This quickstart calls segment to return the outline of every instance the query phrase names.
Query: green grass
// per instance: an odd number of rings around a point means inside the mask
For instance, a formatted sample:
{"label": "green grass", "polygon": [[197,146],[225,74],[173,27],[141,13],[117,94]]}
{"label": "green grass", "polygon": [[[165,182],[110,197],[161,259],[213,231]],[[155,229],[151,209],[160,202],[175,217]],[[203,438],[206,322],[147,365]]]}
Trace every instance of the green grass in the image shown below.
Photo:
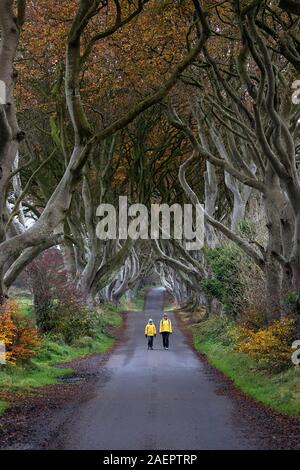
{"label": "green grass", "polygon": [[0,401],[0,415],[9,407],[9,403],[5,401],[1,400]]}
{"label": "green grass", "polygon": [[132,305],[130,308],[131,311],[143,311],[144,307],[144,294],[138,296],[132,300]]}
{"label": "green grass", "polygon": [[120,307],[115,306],[111,304],[106,304],[102,311],[101,315],[102,315],[104,325],[107,325],[115,328],[119,328],[121,326],[122,322],[122,317],[120,313],[124,308],[124,306],[122,302],[120,306]]}
{"label": "green grass", "polygon": [[[44,335],[41,345],[36,356],[25,366],[21,366],[7,365],[0,370],[0,390],[3,392],[30,392],[40,387],[57,383],[58,377],[73,373],[72,369],[57,367],[56,366],[75,359],[87,356],[94,353],[105,353],[110,349],[114,342],[114,338],[110,328],[119,328],[122,323],[121,309],[111,305],[105,305],[101,307],[101,327],[95,337],[80,337],[68,346],[59,335]],[[32,309],[31,302],[26,299],[21,299],[21,305],[22,313],[28,317],[32,317]],[[5,401],[0,401],[0,416],[10,405]]]}
{"label": "green grass", "polygon": [[233,380],[237,387],[257,400],[277,411],[287,414],[300,416],[300,368],[292,367],[285,372],[274,374],[259,370],[256,363],[244,354],[235,352],[231,344],[227,344],[224,340],[226,333],[222,332],[220,334],[210,329],[211,324],[208,320],[208,327],[193,328],[195,348],[199,351],[205,353],[210,363]]}
{"label": "green grass", "polygon": [[20,307],[21,314],[28,318],[32,319],[34,322],[35,318],[34,320],[33,306],[32,299],[24,297],[21,297],[16,299]]}
{"label": "green grass", "polygon": [[[7,366],[4,370],[0,372],[0,389],[3,391],[29,391],[35,388],[56,383],[59,377],[72,373],[72,369],[66,368],[58,368],[54,366],[70,361],[74,359],[86,356],[93,353],[102,353],[107,351],[113,344],[113,338],[109,337],[104,334],[99,334],[96,339],[88,338],[82,338],[82,345],[76,346],[72,345],[60,344],[48,337],[44,338],[40,349],[37,356],[32,360],[30,364],[25,367],[15,366]],[[80,344],[80,339],[77,343]]]}

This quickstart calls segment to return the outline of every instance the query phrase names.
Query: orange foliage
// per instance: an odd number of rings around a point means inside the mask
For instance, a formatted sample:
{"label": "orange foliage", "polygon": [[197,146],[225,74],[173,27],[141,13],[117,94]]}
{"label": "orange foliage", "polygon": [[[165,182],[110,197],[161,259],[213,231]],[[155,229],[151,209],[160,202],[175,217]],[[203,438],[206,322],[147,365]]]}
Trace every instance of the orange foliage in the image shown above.
{"label": "orange foliage", "polygon": [[[159,0],[153,0],[146,5],[143,12],[111,36],[101,40],[95,44],[82,73],[82,95],[86,101],[95,106],[100,106],[101,112],[110,116],[118,111],[120,103],[125,107],[142,95],[149,93],[163,81],[165,77],[186,52],[186,34],[191,18],[191,2],[183,2],[184,7],[178,2],[163,2]],[[17,62],[19,74],[17,89],[20,102],[19,108],[55,110],[55,98],[50,92],[61,77],[61,71],[64,67],[67,35],[78,7],[77,0],[62,1],[34,0],[28,4],[27,18],[21,38],[20,53]],[[115,21],[115,2],[109,2],[107,10],[101,10],[99,14],[91,20],[82,38],[82,53],[94,33],[109,29]],[[123,18],[129,11],[124,2]]]}
{"label": "orange foliage", "polygon": [[248,326],[240,326],[238,330],[237,347],[237,351],[245,353],[254,359],[261,367],[273,370],[281,370],[290,366],[291,364],[291,357],[292,351],[291,347],[295,330],[295,320],[288,318],[283,318],[285,319],[273,321],[271,325],[255,329],[251,328]]}
{"label": "orange foliage", "polygon": [[26,362],[28,360],[35,354],[36,350],[40,343],[40,339],[36,329],[29,320],[23,317],[20,313],[20,309],[18,305],[15,301],[8,301],[0,308],[0,341],[4,342],[6,349],[6,359],[7,363],[13,364]]}

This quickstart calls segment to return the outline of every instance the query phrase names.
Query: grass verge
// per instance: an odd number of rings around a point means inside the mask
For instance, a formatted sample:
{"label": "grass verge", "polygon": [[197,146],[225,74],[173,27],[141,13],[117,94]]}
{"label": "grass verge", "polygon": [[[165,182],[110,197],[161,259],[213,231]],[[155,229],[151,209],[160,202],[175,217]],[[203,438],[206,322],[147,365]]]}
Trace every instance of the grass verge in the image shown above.
{"label": "grass verge", "polygon": [[193,334],[194,343],[196,350],[206,355],[210,364],[211,364],[221,371],[232,380],[238,388],[247,394],[271,408],[282,413],[295,416],[300,417],[300,368],[292,366],[290,369],[280,373],[274,373],[259,369],[258,364],[246,355],[235,351],[233,342],[231,338],[231,330],[234,329],[234,325],[215,318],[205,321],[198,325],[193,325],[189,326]]}
{"label": "grass verge", "polygon": [[0,400],[0,415],[9,407],[9,403],[6,401]]}
{"label": "grass verge", "polygon": [[[89,355],[95,353],[105,353],[111,348],[114,342],[114,331],[122,326],[122,317],[121,313],[122,309],[111,305],[105,305],[101,310],[101,327],[94,337],[81,337],[77,339],[71,344],[66,344],[60,336],[56,335],[44,335],[41,345],[35,357],[31,359],[30,363],[23,366],[17,365],[7,365],[0,370],[0,415],[10,406],[5,397],[11,395],[11,393],[25,393],[33,391],[40,387],[57,383],[57,378],[74,372],[69,368],[58,368],[56,365]],[[33,316],[29,306],[25,301],[24,311],[24,315],[29,316]]]}

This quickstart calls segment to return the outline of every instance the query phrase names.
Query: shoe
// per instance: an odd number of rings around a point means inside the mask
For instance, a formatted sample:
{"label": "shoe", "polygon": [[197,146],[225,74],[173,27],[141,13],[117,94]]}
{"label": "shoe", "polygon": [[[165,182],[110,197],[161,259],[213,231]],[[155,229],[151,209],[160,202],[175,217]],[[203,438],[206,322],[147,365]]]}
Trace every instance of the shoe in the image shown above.
{"label": "shoe", "polygon": [[168,350],[170,348],[166,347],[165,349]]}

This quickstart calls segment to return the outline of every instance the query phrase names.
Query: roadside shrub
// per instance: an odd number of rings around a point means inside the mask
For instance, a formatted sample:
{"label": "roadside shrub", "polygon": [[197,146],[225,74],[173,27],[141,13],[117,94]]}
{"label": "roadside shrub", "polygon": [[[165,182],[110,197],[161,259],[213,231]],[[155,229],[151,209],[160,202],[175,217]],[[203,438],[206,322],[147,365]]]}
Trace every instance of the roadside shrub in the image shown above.
{"label": "roadside shrub", "polygon": [[102,332],[108,334],[106,330],[109,321],[100,309],[91,309],[83,304],[80,297],[71,289],[69,291],[65,288],[63,293],[59,297],[52,308],[51,319],[51,335],[62,337],[65,343],[72,344],[81,337],[85,337],[96,338],[99,333]]}
{"label": "roadside shrub", "polygon": [[236,316],[241,309],[243,304],[243,283],[240,275],[241,255],[238,249],[230,245],[227,245],[212,249],[207,249],[205,253],[208,264],[211,271],[210,276],[202,281],[202,286],[209,296],[217,299],[223,304],[225,313],[234,316]]}
{"label": "roadside shrub", "polygon": [[94,339],[88,336],[84,336],[74,340],[72,345],[75,347],[84,348],[92,348],[94,343]]}
{"label": "roadside shrub", "polygon": [[253,262],[243,255],[242,256],[242,260],[239,269],[239,274],[243,287],[243,298],[242,307],[235,318],[239,324],[246,325],[251,329],[258,329],[263,327],[268,324],[268,309],[266,295],[266,281],[264,272]]}
{"label": "roadside shrub", "polygon": [[86,308],[80,308],[76,305],[71,303],[65,304],[61,302],[58,302],[53,309],[52,314],[52,332],[55,334],[61,334],[67,344],[70,344],[78,338],[88,336],[92,337],[95,336],[96,330],[95,326],[96,320],[91,312]]}
{"label": "roadside shrub", "polygon": [[283,300],[285,305],[285,311],[291,316],[297,317],[297,312],[299,311],[300,307],[300,297],[298,292],[292,291],[285,291],[287,292],[283,292],[284,296]]}
{"label": "roadside shrub", "polygon": [[253,221],[249,219],[243,219],[238,225],[238,230],[240,234],[248,240],[255,240],[257,236],[257,224]]}
{"label": "roadside shrub", "polygon": [[6,361],[11,363],[11,351],[8,350],[11,349],[13,343],[15,332],[15,326],[11,316],[11,312],[8,310],[8,306],[7,304],[1,307],[0,318],[0,341],[4,343],[6,348]]}
{"label": "roadside shrub", "polygon": [[41,333],[48,333],[54,330],[57,317],[57,309],[68,304],[68,309],[80,307],[83,302],[82,296],[76,288],[75,284],[69,272],[65,269],[61,252],[56,248],[50,248],[39,255],[26,269],[27,277],[27,284],[33,294],[34,306],[34,311],[38,328]]}
{"label": "roadside shrub", "polygon": [[276,320],[267,326],[256,329],[251,328],[246,325],[239,327],[237,339],[236,350],[246,354],[253,358],[257,363],[259,367],[266,369],[273,372],[279,372],[291,366],[291,356],[292,352],[291,347],[294,338],[295,330],[295,320],[290,318],[286,318],[281,320]]}
{"label": "roadside shrub", "polygon": [[20,307],[15,301],[7,301],[0,309],[0,341],[3,341],[6,347],[6,361],[11,364],[24,363],[28,361],[36,354],[38,347],[40,343],[40,339],[37,330],[28,318],[24,318],[20,313]]}
{"label": "roadside shrub", "polygon": [[76,285],[74,280],[69,273],[64,267],[62,256],[59,250],[52,248],[42,253],[27,269],[27,280],[34,297],[34,309],[38,328],[41,333],[60,336],[68,345],[81,336],[91,336],[91,331],[93,327],[90,313],[86,307],[85,300]]}
{"label": "roadside shrub", "polygon": [[33,295],[34,310],[37,327],[41,333],[46,333],[52,330],[52,319],[51,319],[54,300],[56,295],[55,291],[55,287],[60,285],[65,282],[65,276],[62,270],[63,266],[62,259],[60,251],[55,248],[50,248],[39,255],[26,269],[26,274],[27,284]]}
{"label": "roadside shrub", "polygon": [[225,316],[211,315],[208,319],[204,321],[199,323],[194,329],[198,337],[214,342],[219,342],[225,346],[233,344],[236,338],[236,325],[232,320]]}
{"label": "roadside shrub", "polygon": [[65,343],[64,336],[60,333],[51,332],[44,335],[44,339],[46,338],[50,340],[50,341],[55,343],[59,345],[64,345]]}
{"label": "roadside shrub", "polygon": [[265,312],[264,308],[263,310],[262,310],[255,305],[249,305],[251,306],[246,306],[244,310],[240,313],[237,320],[239,324],[243,324],[243,326],[248,326],[250,330],[251,329],[259,328],[267,324]]}

